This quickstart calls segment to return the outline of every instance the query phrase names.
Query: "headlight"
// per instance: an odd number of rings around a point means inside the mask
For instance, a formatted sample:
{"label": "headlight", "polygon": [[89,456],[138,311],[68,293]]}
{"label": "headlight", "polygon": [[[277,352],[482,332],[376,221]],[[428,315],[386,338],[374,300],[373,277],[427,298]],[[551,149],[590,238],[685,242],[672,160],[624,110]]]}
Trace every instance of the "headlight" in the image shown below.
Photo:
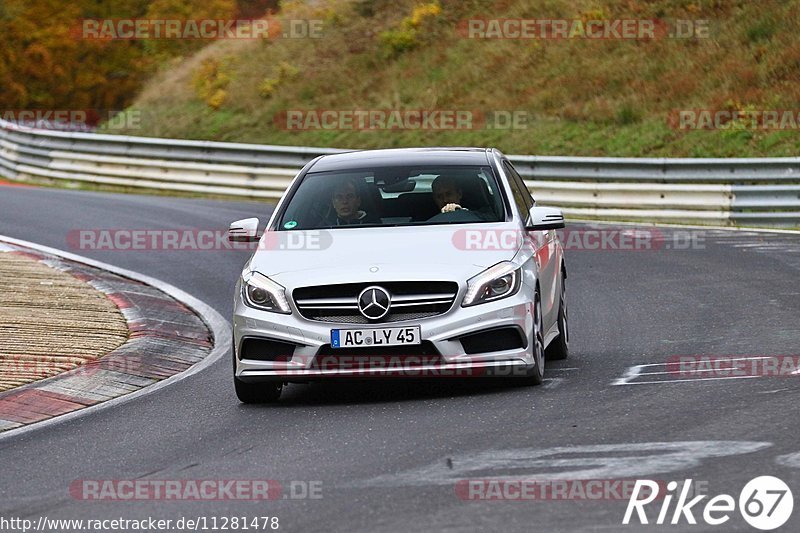
{"label": "headlight", "polygon": [[510,262],[504,262],[493,266],[481,273],[468,280],[468,289],[461,306],[464,307],[471,306],[496,300],[511,296],[519,290],[521,283],[521,276],[520,267]]}
{"label": "headlight", "polygon": [[251,307],[262,310],[285,314],[291,314],[284,288],[264,275],[256,272],[250,272],[243,275],[242,286],[242,290],[245,303]]}

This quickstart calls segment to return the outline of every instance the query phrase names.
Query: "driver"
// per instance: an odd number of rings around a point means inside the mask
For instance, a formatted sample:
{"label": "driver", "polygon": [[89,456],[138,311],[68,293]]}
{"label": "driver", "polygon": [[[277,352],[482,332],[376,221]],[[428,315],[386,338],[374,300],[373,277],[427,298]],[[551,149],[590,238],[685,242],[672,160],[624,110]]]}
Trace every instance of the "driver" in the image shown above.
{"label": "driver", "polygon": [[432,192],[434,201],[441,213],[446,213],[464,209],[460,204],[462,200],[463,192],[456,178],[452,176],[441,175],[434,180],[432,184]]}

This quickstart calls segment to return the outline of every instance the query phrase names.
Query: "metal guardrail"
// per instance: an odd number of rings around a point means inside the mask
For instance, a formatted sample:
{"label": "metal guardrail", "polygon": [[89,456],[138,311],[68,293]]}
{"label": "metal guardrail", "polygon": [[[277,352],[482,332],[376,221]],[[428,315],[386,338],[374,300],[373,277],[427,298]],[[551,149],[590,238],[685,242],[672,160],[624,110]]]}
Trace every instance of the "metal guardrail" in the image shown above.
{"label": "metal guardrail", "polygon": [[[659,159],[587,158],[544,156],[509,156],[524,178],[539,203],[561,207],[567,216],[638,221],[776,226],[800,226],[800,158],[748,159]],[[279,198],[300,167],[316,156],[343,152],[335,149],[149,138],[21,128],[0,119],[0,175],[10,179],[32,178],[257,198]]]}

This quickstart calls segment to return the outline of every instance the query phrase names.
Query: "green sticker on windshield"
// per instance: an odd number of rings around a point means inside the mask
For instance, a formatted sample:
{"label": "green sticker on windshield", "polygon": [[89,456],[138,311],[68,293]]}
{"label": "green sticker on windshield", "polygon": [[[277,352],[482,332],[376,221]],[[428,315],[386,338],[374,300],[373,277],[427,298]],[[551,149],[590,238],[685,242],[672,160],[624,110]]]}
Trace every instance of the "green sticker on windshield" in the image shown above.
{"label": "green sticker on windshield", "polygon": [[292,229],[296,227],[297,226],[297,222],[295,221],[289,221],[284,224],[284,228],[287,229]]}

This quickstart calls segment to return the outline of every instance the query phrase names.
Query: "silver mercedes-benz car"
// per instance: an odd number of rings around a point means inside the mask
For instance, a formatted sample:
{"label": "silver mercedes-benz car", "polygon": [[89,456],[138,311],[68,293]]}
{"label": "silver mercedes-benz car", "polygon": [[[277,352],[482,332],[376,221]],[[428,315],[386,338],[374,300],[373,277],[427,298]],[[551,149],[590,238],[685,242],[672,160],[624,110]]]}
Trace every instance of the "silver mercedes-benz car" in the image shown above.
{"label": "silver mercedes-benz car", "polygon": [[277,401],[285,384],[335,378],[412,377],[512,377],[534,385],[543,381],[545,359],[562,359],[568,357],[568,319],[565,288],[566,270],[562,245],[555,230],[564,227],[564,217],[559,209],[538,206],[510,161],[496,149],[458,148],[422,148],[349,152],[319,157],[304,166],[282,197],[262,234],[256,217],[232,223],[228,234],[231,241],[259,243],[244,267],[234,295],[234,380],[237,397],[244,403]]}

